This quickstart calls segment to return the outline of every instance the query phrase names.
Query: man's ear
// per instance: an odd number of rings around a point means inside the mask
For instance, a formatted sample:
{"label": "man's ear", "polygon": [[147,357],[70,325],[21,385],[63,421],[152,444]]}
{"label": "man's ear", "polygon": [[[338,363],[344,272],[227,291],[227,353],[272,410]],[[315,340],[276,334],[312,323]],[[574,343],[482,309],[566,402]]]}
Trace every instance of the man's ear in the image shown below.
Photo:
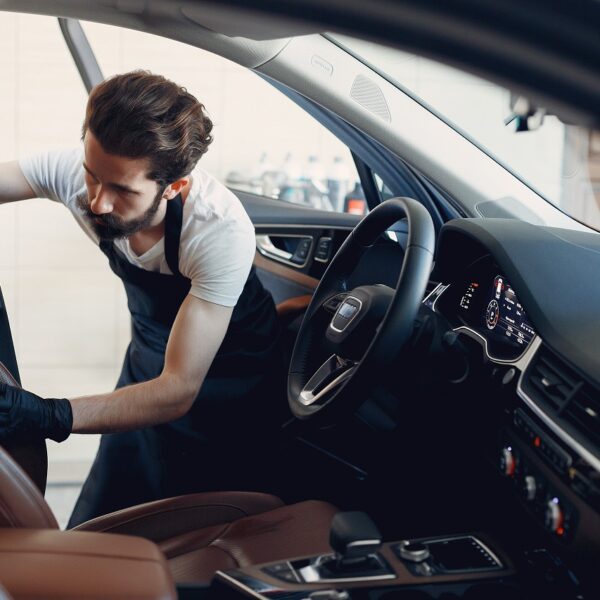
{"label": "man's ear", "polygon": [[163,198],[170,200],[174,198],[187,186],[189,181],[189,177],[185,177],[178,180],[172,183],[167,187],[163,193]]}

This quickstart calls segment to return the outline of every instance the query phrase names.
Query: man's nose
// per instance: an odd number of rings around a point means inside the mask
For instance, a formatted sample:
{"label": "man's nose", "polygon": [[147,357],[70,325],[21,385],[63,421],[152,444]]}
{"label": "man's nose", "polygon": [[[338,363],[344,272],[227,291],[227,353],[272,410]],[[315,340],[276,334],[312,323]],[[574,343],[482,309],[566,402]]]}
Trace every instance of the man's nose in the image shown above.
{"label": "man's nose", "polygon": [[90,209],[94,214],[101,215],[111,213],[113,210],[113,203],[109,195],[101,186],[97,191],[96,195],[90,200]]}

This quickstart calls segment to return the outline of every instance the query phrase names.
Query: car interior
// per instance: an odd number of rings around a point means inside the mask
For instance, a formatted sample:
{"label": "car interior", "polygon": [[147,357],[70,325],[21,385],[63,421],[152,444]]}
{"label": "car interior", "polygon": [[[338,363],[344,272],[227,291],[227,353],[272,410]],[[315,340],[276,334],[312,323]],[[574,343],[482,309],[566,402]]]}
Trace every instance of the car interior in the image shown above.
{"label": "car interior", "polygon": [[[276,302],[282,336],[282,385],[257,413],[252,449],[239,448],[223,459],[215,452],[215,466],[223,471],[223,487],[126,508],[62,532],[44,497],[48,459],[44,440],[24,440],[0,449],[0,598],[249,598],[290,600],[575,599],[598,598],[597,568],[600,555],[600,290],[600,235],[554,207],[465,136],[323,31],[334,28],[322,11],[312,20],[304,14],[240,10],[236,2],[100,2],[9,0],[1,9],[57,16],[87,89],[102,77],[77,20],[96,21],[170,37],[221,55],[259,74],[343,141],[352,153],[368,207],[366,216],[282,202],[251,191],[235,190],[255,225],[257,245],[254,266]],[[0,382],[21,385],[9,316],[0,290]],[[585,125],[597,125],[597,108],[566,97],[540,85],[537,98]],[[445,143],[428,145],[428,132],[439,127]],[[360,34],[362,28],[345,23],[342,29]]]}

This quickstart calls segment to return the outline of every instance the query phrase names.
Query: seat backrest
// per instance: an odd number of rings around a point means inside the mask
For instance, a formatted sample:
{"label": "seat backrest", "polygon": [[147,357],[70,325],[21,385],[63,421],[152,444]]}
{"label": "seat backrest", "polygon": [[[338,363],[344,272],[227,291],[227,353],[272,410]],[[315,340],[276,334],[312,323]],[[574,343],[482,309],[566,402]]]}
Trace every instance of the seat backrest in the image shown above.
{"label": "seat backrest", "polygon": [[[47,466],[47,453],[44,439],[33,443],[12,443],[4,448],[0,447],[0,527],[35,528],[59,528],[56,520],[40,491],[45,489]],[[0,361],[0,381],[13,385],[19,385],[4,365]],[[35,484],[30,475],[35,479]]]}
{"label": "seat backrest", "polygon": [[58,524],[50,508],[37,488],[26,474],[4,449],[0,446],[0,528],[10,527],[17,528],[58,529]]}
{"label": "seat backrest", "polygon": [[[47,475],[47,452],[45,440],[41,438],[36,440],[2,442],[4,448],[13,459],[25,472],[38,488],[43,495],[45,490]],[[2,362],[0,362],[0,382],[8,384],[13,386],[20,387],[18,382]]]}
{"label": "seat backrest", "polygon": [[27,475],[5,450],[0,446],[0,527],[30,528],[43,529],[58,529],[58,524],[51,510],[38,489]]}

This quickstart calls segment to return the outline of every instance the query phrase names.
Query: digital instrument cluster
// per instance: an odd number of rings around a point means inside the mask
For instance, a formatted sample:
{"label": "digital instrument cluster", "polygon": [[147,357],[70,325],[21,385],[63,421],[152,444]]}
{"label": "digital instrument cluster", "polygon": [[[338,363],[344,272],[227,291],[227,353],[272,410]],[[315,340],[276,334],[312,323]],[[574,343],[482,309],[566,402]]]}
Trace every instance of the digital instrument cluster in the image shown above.
{"label": "digital instrument cluster", "polygon": [[503,359],[516,358],[524,351],[535,335],[535,331],[528,320],[524,309],[511,285],[495,264],[487,258],[476,262],[468,268],[464,276],[443,295],[439,304],[442,314],[467,326],[478,333],[487,340],[489,349],[494,356]]}

